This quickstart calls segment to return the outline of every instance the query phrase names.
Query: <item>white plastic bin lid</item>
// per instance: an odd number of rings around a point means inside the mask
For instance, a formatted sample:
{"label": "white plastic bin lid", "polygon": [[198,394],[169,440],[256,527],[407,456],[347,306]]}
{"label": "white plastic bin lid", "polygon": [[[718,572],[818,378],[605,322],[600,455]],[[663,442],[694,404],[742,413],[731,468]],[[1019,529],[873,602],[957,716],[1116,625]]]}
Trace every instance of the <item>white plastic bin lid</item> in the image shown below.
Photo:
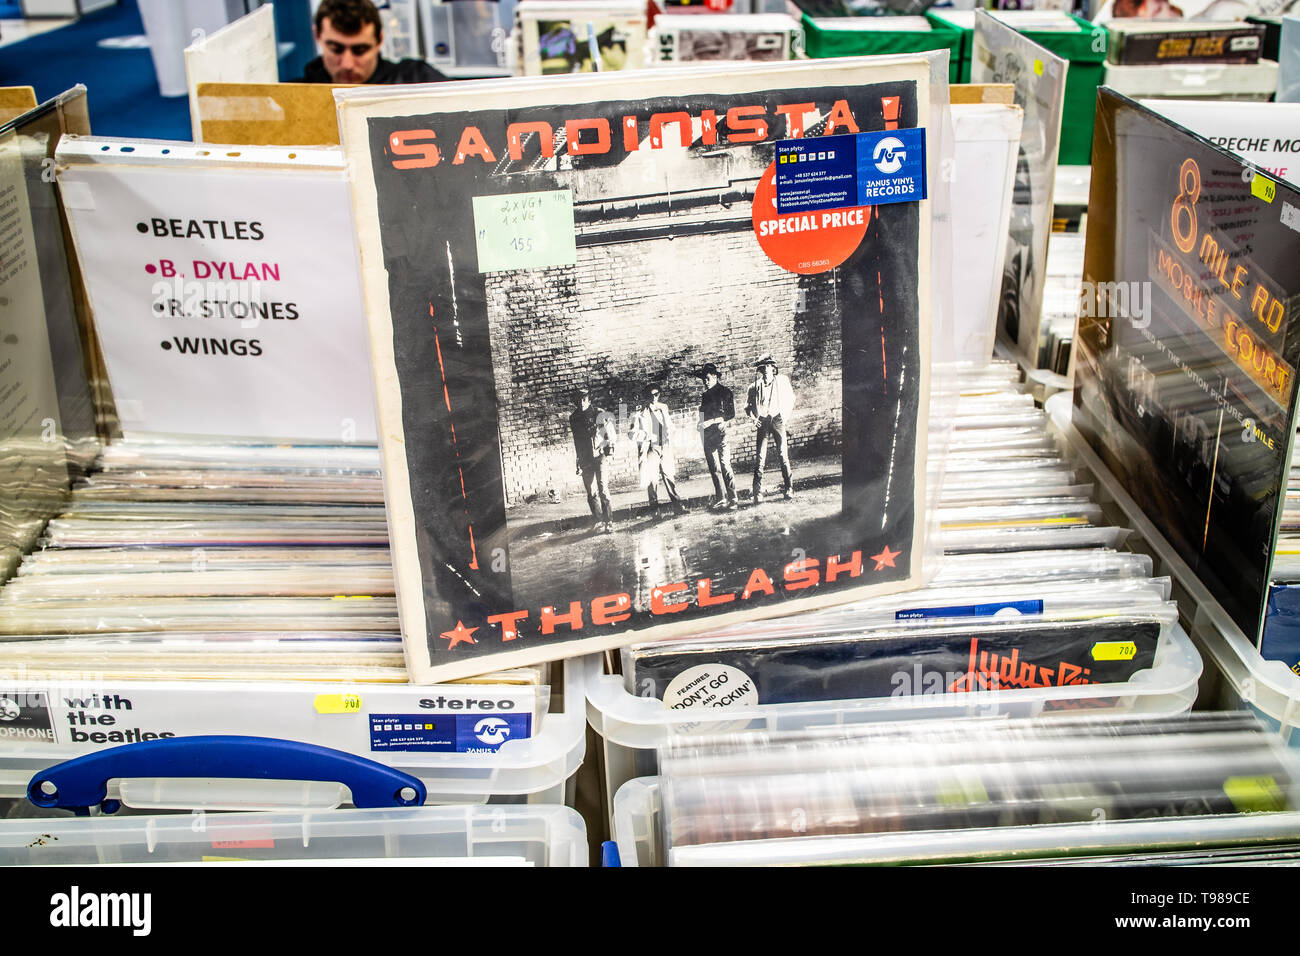
{"label": "white plastic bin lid", "polygon": [[585,824],[576,811],[563,806],[521,805],[514,806],[424,807],[405,810],[333,810],[308,813],[290,812],[150,815],[115,817],[98,816],[52,819],[33,818],[0,820],[0,865],[179,864],[217,863],[268,864],[321,864],[348,861],[458,865],[587,866],[588,852]]}

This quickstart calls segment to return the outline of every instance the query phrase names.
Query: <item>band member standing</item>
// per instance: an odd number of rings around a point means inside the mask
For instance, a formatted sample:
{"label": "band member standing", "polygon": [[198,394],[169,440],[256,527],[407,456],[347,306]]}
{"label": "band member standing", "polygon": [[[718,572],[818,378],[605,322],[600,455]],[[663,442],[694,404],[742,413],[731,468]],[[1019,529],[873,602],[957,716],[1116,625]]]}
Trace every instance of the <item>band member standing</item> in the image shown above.
{"label": "band member standing", "polygon": [[[722,385],[716,364],[708,363],[696,374],[703,380],[704,390],[701,399],[698,428],[701,434],[704,453],[714,485],[715,495],[710,507],[734,510],[737,506],[734,478],[730,462],[730,451],[727,441],[727,424],[735,418],[734,401],[731,390]],[[725,500],[723,493],[725,482]]]}
{"label": "band member standing", "polygon": [[652,510],[657,511],[659,504],[657,486],[661,479],[677,514],[683,514],[687,510],[677,491],[675,483],[675,462],[671,440],[671,421],[669,407],[659,400],[661,392],[658,386],[648,388],[649,404],[643,404],[637,399],[629,431],[637,447],[640,484],[645,488]]}
{"label": "band member standing", "polygon": [[775,444],[783,480],[784,499],[790,500],[793,495],[786,428],[794,409],[794,393],[788,377],[779,373],[775,361],[768,354],[757,362],[758,377],[749,388],[745,412],[747,417],[755,423],[757,440],[756,459],[753,477],[753,497],[755,505],[763,503],[763,473],[769,441]]}
{"label": "band member standing", "polygon": [[569,418],[573,438],[576,461],[576,473],[581,476],[592,516],[601,522],[605,533],[612,533],[611,505],[608,488],[608,472],[614,451],[616,427],[611,424],[615,417],[591,403],[589,389],[579,388],[575,395],[577,407]]}

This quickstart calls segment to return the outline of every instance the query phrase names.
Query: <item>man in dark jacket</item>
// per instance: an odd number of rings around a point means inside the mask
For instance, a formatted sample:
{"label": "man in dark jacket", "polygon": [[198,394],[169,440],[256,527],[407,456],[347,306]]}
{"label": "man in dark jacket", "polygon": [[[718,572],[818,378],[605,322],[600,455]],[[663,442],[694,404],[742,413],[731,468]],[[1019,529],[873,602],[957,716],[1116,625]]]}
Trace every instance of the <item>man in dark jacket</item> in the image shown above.
{"label": "man in dark jacket", "polygon": [[699,428],[706,460],[716,492],[709,508],[733,510],[737,507],[737,498],[727,439],[728,424],[735,418],[734,398],[731,390],[721,384],[719,371],[714,363],[708,363],[697,374],[703,381],[704,387],[699,414]]}
{"label": "man in dark jacket", "polygon": [[617,432],[614,416],[591,403],[589,390],[584,387],[575,392],[575,408],[569,418],[576,459],[576,474],[581,476],[593,519],[600,523],[604,532],[609,534],[613,530],[608,478]]}
{"label": "man in dark jacket", "polygon": [[300,82],[352,84],[399,84],[436,82],[447,78],[424,61],[408,58],[396,63],[381,58],[382,26],[379,12],[370,0],[322,0],[314,18],[314,34],[321,55],[307,64]]}

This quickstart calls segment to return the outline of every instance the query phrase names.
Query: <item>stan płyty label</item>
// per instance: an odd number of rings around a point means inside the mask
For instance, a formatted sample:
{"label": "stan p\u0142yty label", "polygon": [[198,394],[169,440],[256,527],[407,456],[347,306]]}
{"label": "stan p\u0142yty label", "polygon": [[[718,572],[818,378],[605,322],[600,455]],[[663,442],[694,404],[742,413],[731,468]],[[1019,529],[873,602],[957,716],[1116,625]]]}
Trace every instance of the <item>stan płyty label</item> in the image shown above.
{"label": "stan p\u0142yty label", "polygon": [[513,713],[491,714],[371,714],[370,719],[371,750],[461,753],[496,752],[507,740],[528,738],[530,734],[530,715]]}
{"label": "stan p\u0142yty label", "polygon": [[782,215],[805,212],[818,212],[872,205],[918,201],[926,198],[925,151],[925,129],[910,128],[863,133],[786,140],[776,143],[776,180],[777,212]]}
{"label": "stan p\u0142yty label", "polygon": [[966,617],[988,617],[1013,613],[1018,614],[1043,614],[1044,605],[1042,600],[1022,600],[939,607],[903,609],[896,612],[895,619],[900,620]]}

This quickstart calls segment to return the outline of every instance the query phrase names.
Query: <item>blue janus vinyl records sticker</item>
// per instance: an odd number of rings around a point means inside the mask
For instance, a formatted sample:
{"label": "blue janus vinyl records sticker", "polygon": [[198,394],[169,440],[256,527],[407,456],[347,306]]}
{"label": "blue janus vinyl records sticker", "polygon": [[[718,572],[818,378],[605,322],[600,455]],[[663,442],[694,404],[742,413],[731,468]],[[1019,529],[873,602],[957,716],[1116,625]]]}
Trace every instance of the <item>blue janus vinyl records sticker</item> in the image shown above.
{"label": "blue janus vinyl records sticker", "polygon": [[781,214],[916,201],[926,198],[925,156],[925,130],[918,128],[786,140],[776,143],[776,173],[777,211]]}

